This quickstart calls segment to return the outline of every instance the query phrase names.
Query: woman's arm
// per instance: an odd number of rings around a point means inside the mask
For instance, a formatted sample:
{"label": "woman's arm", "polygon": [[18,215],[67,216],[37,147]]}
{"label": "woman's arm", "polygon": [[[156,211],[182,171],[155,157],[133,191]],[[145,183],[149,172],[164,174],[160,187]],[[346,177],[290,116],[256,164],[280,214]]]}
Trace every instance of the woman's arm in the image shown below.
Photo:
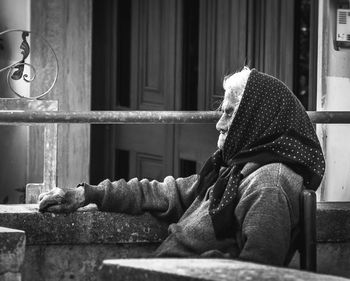
{"label": "woman's arm", "polygon": [[150,212],[155,216],[170,222],[178,220],[195,198],[195,185],[198,175],[193,175],[188,177],[175,179],[170,176],[166,177],[162,183],[156,180],[150,181],[146,179],[139,180],[135,177],[127,182],[123,179],[112,182],[108,179],[103,181],[97,185],[92,185],[85,183],[73,189],[64,189],[56,188],[39,196],[39,208],[41,211],[62,212],[73,212],[78,208],[86,205],[90,203],[96,203],[100,211],[106,211],[121,212],[131,214],[140,214],[146,212]]}

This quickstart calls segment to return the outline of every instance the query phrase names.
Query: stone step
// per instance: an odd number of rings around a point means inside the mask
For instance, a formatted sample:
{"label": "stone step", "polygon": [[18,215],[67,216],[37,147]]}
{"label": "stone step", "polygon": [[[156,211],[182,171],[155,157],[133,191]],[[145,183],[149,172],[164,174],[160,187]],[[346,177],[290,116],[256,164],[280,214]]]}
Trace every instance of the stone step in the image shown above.
{"label": "stone step", "polygon": [[217,281],[258,281],[265,280],[312,281],[345,281],[350,279],[328,275],[312,273],[293,269],[275,267],[233,260],[215,259],[117,259],[113,260],[104,260],[99,276],[101,281],[117,281],[121,280],[126,281],[145,281],[149,280],[156,281],[192,281],[196,280]]}

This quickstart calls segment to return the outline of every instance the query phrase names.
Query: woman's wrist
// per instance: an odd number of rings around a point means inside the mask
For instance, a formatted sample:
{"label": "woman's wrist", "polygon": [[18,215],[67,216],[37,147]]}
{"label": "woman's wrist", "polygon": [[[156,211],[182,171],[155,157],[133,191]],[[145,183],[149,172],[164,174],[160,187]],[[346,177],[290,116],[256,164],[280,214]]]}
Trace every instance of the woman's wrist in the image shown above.
{"label": "woman's wrist", "polygon": [[77,202],[80,208],[81,207],[85,206],[89,203],[87,202],[86,201],[85,190],[84,186],[78,186],[76,189],[76,196]]}

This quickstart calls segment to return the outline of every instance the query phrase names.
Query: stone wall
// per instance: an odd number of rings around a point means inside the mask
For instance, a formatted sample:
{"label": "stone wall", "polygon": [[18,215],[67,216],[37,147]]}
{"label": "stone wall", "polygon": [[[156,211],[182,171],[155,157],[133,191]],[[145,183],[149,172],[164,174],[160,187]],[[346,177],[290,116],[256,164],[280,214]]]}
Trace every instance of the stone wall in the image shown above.
{"label": "stone wall", "polygon": [[131,216],[123,214],[107,213],[97,211],[95,206],[91,205],[81,209],[77,212],[70,214],[63,214],[39,213],[37,204],[29,204],[25,205],[0,205],[0,226],[10,226],[24,230],[27,238],[25,257],[22,272],[22,280],[32,281],[65,280],[96,280],[98,269],[104,259],[109,258],[145,257],[150,255],[167,235],[167,226],[159,222],[148,214],[140,216]]}
{"label": "stone wall", "polygon": [[[317,233],[317,272],[321,273],[338,275],[341,276],[350,277],[350,202],[318,202],[317,205],[316,223]],[[297,269],[299,264],[298,252],[293,259],[290,266]]]}
{"label": "stone wall", "polygon": [[[95,206],[91,205],[81,209],[77,212],[70,214],[63,214],[39,213],[37,205],[0,205],[0,226],[9,227],[24,230],[26,234],[26,252],[22,272],[22,280],[97,280],[97,272],[103,260],[114,258],[133,258],[148,257],[167,235],[167,225],[158,221],[148,214],[138,216],[101,212],[97,211]],[[350,253],[350,203],[318,203],[317,219],[318,259],[318,272],[342,276],[350,277],[350,263],[349,259]],[[298,268],[298,260],[296,256],[291,267]]]}
{"label": "stone wall", "polygon": [[23,263],[25,251],[25,235],[24,231],[15,229],[0,227],[0,281],[21,281],[21,271]]}

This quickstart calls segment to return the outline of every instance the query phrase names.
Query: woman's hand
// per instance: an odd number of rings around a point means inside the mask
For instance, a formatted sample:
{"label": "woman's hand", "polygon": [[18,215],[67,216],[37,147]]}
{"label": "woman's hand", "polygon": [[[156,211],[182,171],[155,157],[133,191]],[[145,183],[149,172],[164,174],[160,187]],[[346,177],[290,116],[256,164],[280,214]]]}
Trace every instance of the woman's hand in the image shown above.
{"label": "woman's hand", "polygon": [[79,185],[77,188],[72,188],[64,190],[60,188],[55,188],[48,192],[43,193],[39,195],[39,211],[45,211],[59,213],[67,213],[76,211],[80,207],[85,206],[85,202],[84,187]]}

